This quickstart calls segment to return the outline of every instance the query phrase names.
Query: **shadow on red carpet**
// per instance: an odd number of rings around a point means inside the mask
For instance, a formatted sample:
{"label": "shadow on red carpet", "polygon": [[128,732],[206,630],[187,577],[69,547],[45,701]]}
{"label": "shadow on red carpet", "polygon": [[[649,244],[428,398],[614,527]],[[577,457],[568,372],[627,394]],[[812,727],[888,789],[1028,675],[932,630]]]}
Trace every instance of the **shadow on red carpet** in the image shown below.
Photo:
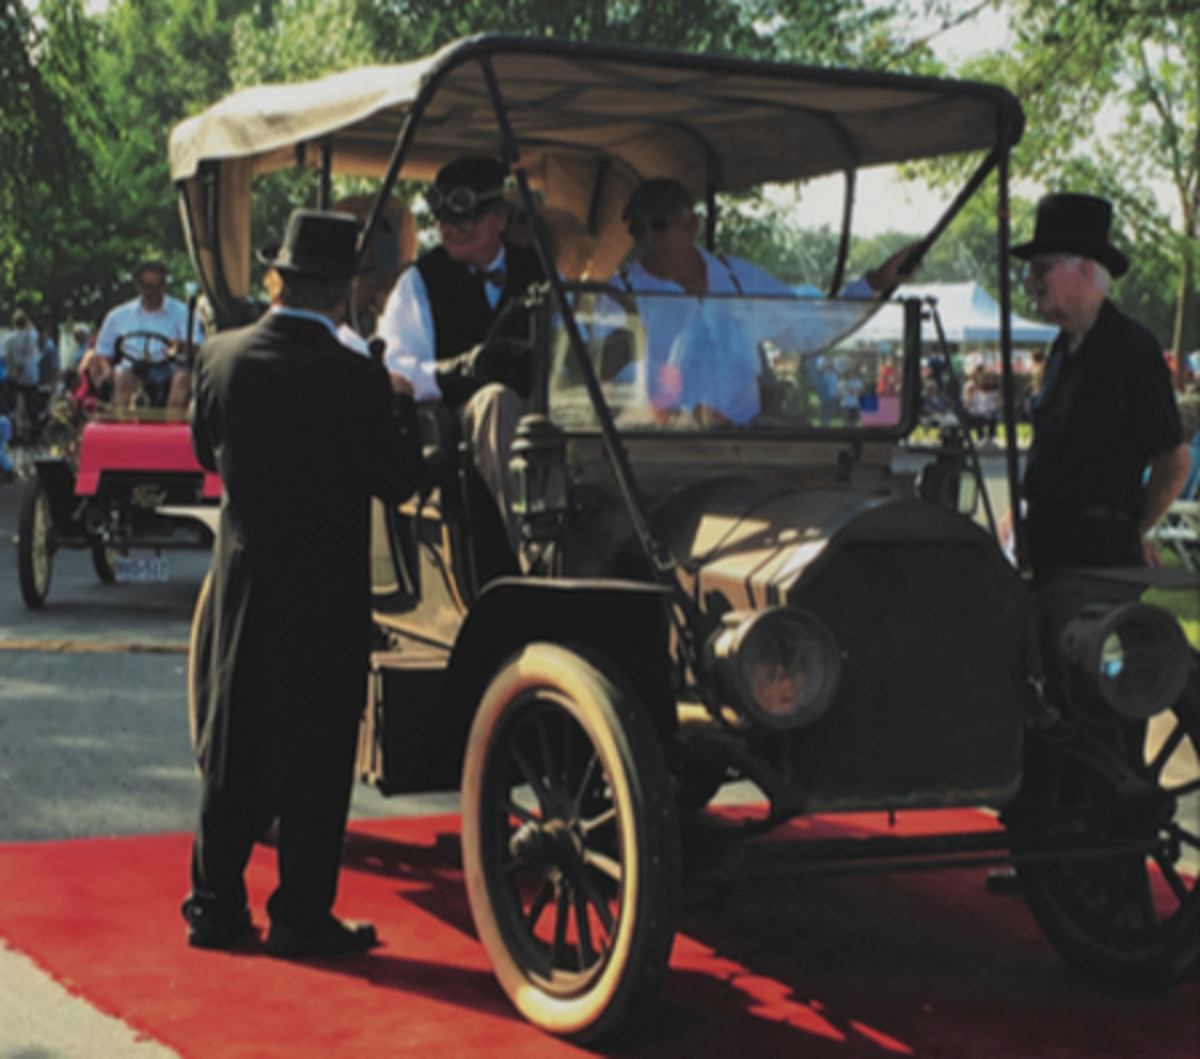
{"label": "shadow on red carpet", "polygon": [[[260,939],[236,954],[203,952],[186,948],[178,906],[186,888],[190,836],[174,835],[0,846],[0,935],[90,1002],[187,1057],[412,1055],[553,1057],[585,1054],[585,1050],[541,1034],[516,1017],[496,983],[473,929],[460,869],[458,817],[359,821],[348,836],[338,913],[375,921],[384,944],[368,955],[343,962],[286,963],[264,956]],[[689,886],[664,992],[654,1016],[635,1039],[605,1054],[698,1059],[742,1055],[854,1059],[860,1056],[912,1055],[980,1059],[1152,1055],[1159,1059],[1194,1059],[1200,1037],[1200,982],[1157,997],[1133,996],[1086,980],[1066,967],[1038,933],[1020,899],[987,893],[982,868],[947,872],[753,883],[720,890]],[[247,874],[257,919],[274,882],[274,851],[259,848]],[[790,830],[832,833],[873,829],[886,818],[876,816],[797,822]],[[963,826],[962,814],[907,814],[916,828],[933,819]]]}

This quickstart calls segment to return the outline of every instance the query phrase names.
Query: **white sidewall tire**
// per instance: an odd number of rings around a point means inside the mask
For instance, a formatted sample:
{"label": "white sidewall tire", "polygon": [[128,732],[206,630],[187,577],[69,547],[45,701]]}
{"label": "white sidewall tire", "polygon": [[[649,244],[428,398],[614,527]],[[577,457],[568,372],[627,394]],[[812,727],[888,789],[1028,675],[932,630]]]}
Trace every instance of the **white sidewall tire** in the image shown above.
{"label": "white sidewall tire", "polygon": [[[462,784],[464,873],[475,924],[501,986],[523,1017],[547,1032],[583,1041],[598,1039],[640,1013],[650,993],[657,994],[673,940],[678,888],[678,830],[658,738],[643,710],[591,663],[572,650],[541,642],[527,647],[504,666],[489,686],[477,712],[466,749]],[[538,689],[553,689],[566,700],[568,712],[586,734],[603,763],[610,782],[619,826],[622,873],[620,912],[611,951],[599,976],[584,992],[567,997],[554,996],[539,987],[511,951],[492,904],[486,869],[480,807],[489,750],[502,723]]]}

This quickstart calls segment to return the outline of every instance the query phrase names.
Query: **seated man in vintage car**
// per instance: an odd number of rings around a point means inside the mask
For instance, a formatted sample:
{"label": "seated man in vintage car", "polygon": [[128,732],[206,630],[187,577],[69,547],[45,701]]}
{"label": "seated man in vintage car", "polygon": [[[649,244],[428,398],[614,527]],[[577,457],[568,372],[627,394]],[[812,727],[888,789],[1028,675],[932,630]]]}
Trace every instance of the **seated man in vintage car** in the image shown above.
{"label": "seated man in vintage car", "polygon": [[[535,250],[507,243],[503,237],[508,211],[504,196],[506,169],[496,158],[468,155],[442,167],[426,197],[438,226],[441,244],[422,255],[401,277],[388,298],[378,325],[378,336],[386,340],[385,360],[389,370],[410,379],[417,401],[441,398],[460,410],[464,430],[471,443],[480,476],[507,522],[509,492],[508,467],[510,445],[529,391],[528,358],[519,345],[529,334],[528,314],[521,299],[531,285],[545,279]],[[510,540],[516,544],[515,527],[509,527]]]}
{"label": "seated man in vintage car", "polygon": [[[184,303],[166,294],[167,267],[161,261],[149,260],[140,263],[133,273],[139,296],[111,310],[104,319],[95,346],[95,353],[113,368],[114,402],[119,409],[129,407],[133,401],[140,381],[152,402],[164,404],[168,409],[187,410],[191,392],[189,368],[179,354],[188,341],[189,311]],[[190,341],[197,346],[203,341],[203,333],[198,319],[194,322]],[[119,344],[122,356],[117,358]]]}
{"label": "seated man in vintage car", "polygon": [[[762,342],[777,338],[811,351],[828,345],[866,317],[862,311],[836,311],[830,305],[815,313],[807,325],[785,304],[772,312],[770,298],[795,299],[794,291],[759,266],[734,256],[713,254],[695,243],[701,226],[692,194],[676,179],[648,179],[630,197],[622,216],[634,241],[630,264],[619,273],[615,284],[632,293],[675,296],[639,299],[639,309],[648,338],[648,380],[655,405],[665,411],[683,407],[706,425],[746,424],[761,411],[760,378],[763,367]],[[913,246],[908,246],[843,289],[842,299],[863,300],[880,298],[911,275]],[[708,299],[707,294],[750,298],[742,311],[728,300]]]}

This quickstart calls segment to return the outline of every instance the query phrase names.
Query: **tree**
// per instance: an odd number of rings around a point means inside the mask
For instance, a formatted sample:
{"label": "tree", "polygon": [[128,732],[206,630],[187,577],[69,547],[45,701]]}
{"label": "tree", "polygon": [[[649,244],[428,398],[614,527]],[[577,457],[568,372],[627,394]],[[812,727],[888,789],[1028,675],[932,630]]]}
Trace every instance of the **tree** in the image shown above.
{"label": "tree", "polygon": [[0,135],[5,146],[0,165],[0,212],[7,220],[0,232],[0,305],[22,304],[40,316],[59,312],[63,288],[54,281],[61,253],[59,240],[65,236],[70,219],[85,202],[75,175],[87,172],[89,161],[78,140],[94,125],[95,118],[86,104],[73,108],[70,100],[86,54],[87,37],[78,0],[67,0],[47,11],[39,24],[20,0],[0,0]]}
{"label": "tree", "polygon": [[[1012,0],[1017,40],[1012,52],[975,63],[966,71],[1006,82],[1020,97],[1027,111],[1027,129],[1014,168],[1052,186],[1092,190],[1114,201],[1121,226],[1115,237],[1129,251],[1133,266],[1130,279],[1122,280],[1121,299],[1133,310],[1135,302],[1157,319],[1151,290],[1164,280],[1164,265],[1174,273],[1175,308],[1170,330],[1182,385],[1182,355],[1200,344],[1196,304],[1200,223],[1200,11],[1191,0],[1095,0],[1069,6],[1050,0]],[[1174,197],[1173,210],[1155,193],[1157,183],[1165,183]],[[1112,118],[1119,131],[1101,138],[1095,132]]]}
{"label": "tree", "polygon": [[397,60],[425,54],[454,39],[483,32],[502,32],[659,47],[668,49],[815,62],[850,62],[868,42],[887,39],[882,30],[890,17],[890,7],[858,0],[622,0],[511,0],[500,5],[492,0],[360,0],[361,14],[370,27],[380,54]]}

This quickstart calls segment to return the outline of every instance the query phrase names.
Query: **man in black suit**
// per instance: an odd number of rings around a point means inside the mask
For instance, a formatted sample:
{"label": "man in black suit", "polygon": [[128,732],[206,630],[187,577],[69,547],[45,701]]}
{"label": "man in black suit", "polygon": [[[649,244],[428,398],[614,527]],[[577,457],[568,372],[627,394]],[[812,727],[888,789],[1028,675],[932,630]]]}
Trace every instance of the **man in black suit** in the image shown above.
{"label": "man in black suit", "polygon": [[278,886],[268,901],[267,953],[287,959],[363,952],[377,942],[371,924],[341,922],[332,915],[349,803],[359,718],[365,702],[369,639],[369,510],[372,495],[397,503],[414,491],[420,470],[419,440],[411,400],[378,364],[345,348],[336,336],[356,262],[357,221],[347,215],[296,210],[273,266],[284,280],[279,305],[252,326],[217,335],[206,344],[197,363],[192,414],[193,445],[202,466],[220,473],[224,489],[212,570],[211,607],[199,630],[208,664],[198,677],[202,723],[197,750],[203,776],[202,800],[191,865],[192,890],[183,907],[191,946],[231,948],[253,932],[243,875],[254,844],[273,820],[278,822]]}

